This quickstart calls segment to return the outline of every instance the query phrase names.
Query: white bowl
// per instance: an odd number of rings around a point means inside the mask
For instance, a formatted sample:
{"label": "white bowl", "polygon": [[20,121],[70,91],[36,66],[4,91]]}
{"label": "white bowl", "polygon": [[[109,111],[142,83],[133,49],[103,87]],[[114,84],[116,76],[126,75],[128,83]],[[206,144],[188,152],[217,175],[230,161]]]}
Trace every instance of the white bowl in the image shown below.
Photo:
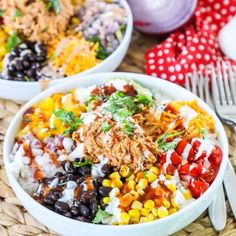
{"label": "white bowl", "polygon": [[[17,114],[11,123],[7,132],[4,143],[4,159],[7,175],[11,185],[17,196],[23,205],[38,221],[62,235],[71,236],[79,235],[88,236],[94,236],[94,234],[105,236],[116,236],[125,235],[140,236],[147,235],[149,236],[158,235],[158,236],[171,234],[179,230],[192,222],[207,208],[217,193],[217,191],[222,182],[226,166],[228,155],[228,143],[226,134],[221,123],[213,111],[199,98],[190,92],[179,86],[164,80],[140,74],[124,73],[102,73],[100,74],[96,74],[78,77],[55,86],[44,91],[27,103]],[[99,85],[112,78],[131,78],[140,83],[144,86],[161,92],[174,99],[191,100],[197,99],[201,107],[214,118],[216,125],[216,129],[219,135],[219,144],[223,151],[223,157],[219,172],[215,180],[206,192],[198,199],[186,207],[174,214],[158,220],[147,223],[133,225],[121,226],[97,225],[78,221],[65,217],[54,212],[41,205],[30,197],[22,188],[9,170],[9,155],[12,149],[14,141],[14,138],[22,120],[22,116],[26,110],[34,104],[54,93],[63,92],[67,92],[74,88],[81,86]]]}
{"label": "white bowl", "polygon": [[[108,57],[103,61],[95,66],[87,70],[76,75],[64,78],[51,80],[48,84],[48,87],[54,86],[56,84],[66,81],[72,80],[79,75],[86,75],[94,73],[106,72],[110,72],[115,70],[119,66],[126,54],[130,43],[132,34],[133,26],[133,18],[131,10],[126,0],[120,0],[121,4],[126,10],[128,14],[127,25],[125,34],[123,39],[121,43],[115,51]],[[40,93],[43,89],[42,83],[38,82],[32,82],[12,81],[4,80],[0,79],[0,98],[22,101],[27,101],[36,95]]]}

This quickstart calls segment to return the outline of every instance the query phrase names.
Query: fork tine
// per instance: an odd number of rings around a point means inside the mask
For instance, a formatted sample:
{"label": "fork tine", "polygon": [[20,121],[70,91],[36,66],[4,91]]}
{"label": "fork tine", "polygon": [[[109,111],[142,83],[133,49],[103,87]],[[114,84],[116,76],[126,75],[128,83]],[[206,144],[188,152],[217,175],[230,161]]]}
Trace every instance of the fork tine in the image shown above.
{"label": "fork tine", "polygon": [[205,100],[203,86],[204,82],[204,78],[202,72],[200,72],[199,75],[197,82],[198,84],[198,91],[199,97],[203,100]]}
{"label": "fork tine", "polygon": [[224,89],[223,79],[222,78],[221,65],[219,61],[217,61],[217,69],[216,67],[217,73],[217,79],[216,83],[218,83],[219,93],[219,95],[220,101],[222,105],[226,105],[227,104],[226,101],[226,97]]}
{"label": "fork tine", "polygon": [[191,76],[194,76],[192,74],[188,73],[187,75],[186,73],[185,84],[185,88],[190,91],[191,91],[191,85],[190,84]]}
{"label": "fork tine", "polygon": [[222,64],[223,78],[222,78],[225,90],[226,98],[227,101],[230,106],[233,103],[232,100],[233,95],[232,97],[231,94],[229,83],[229,75],[227,69],[226,63],[223,60]]}
{"label": "fork tine", "polygon": [[205,100],[208,105],[212,108],[213,108],[212,98],[211,97],[210,92],[209,81],[210,83],[209,77],[207,71],[205,73],[204,85],[205,99]]}
{"label": "fork tine", "polygon": [[193,71],[193,74],[191,82],[192,82],[191,85],[191,89],[192,93],[197,94],[197,84],[198,76],[197,69],[195,64],[194,63],[192,67]]}
{"label": "fork tine", "polygon": [[234,103],[236,106],[236,73],[233,73],[233,69],[230,63],[228,61],[227,65],[229,74],[229,85],[232,96],[233,105]]}
{"label": "fork tine", "polygon": [[213,101],[214,105],[216,110],[217,110],[217,108],[220,104],[220,96],[218,86],[216,79],[216,74],[215,69],[213,64],[211,64],[211,69],[212,81],[212,85]]}

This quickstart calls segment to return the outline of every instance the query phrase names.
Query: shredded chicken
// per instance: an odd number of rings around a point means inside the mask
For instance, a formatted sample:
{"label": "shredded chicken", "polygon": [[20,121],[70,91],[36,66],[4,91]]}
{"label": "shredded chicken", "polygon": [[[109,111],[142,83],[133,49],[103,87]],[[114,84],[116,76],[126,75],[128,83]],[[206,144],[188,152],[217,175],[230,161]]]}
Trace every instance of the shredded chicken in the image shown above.
{"label": "shredded chicken", "polygon": [[73,138],[78,142],[83,141],[84,145],[84,151],[85,155],[90,157],[95,162],[99,162],[97,157],[101,155],[109,159],[109,164],[117,169],[124,163],[136,172],[140,170],[145,169],[157,161],[157,159],[159,152],[156,148],[156,146],[151,137],[146,135],[141,128],[136,129],[132,135],[125,134],[119,126],[115,125],[107,132],[103,132],[101,128],[104,121],[103,119],[98,119],[100,120],[95,121],[88,125],[83,125],[79,130],[74,133]]}
{"label": "shredded chicken", "polygon": [[[52,39],[59,34],[64,32],[67,26],[70,19],[78,10],[81,4],[81,0],[75,1],[77,3],[72,5],[72,1],[64,0],[58,0],[60,5],[60,13],[56,14],[56,13],[52,11],[48,11],[46,2],[42,1],[18,0],[0,0],[0,8],[5,9],[4,16],[4,22],[7,26],[10,33],[16,31],[18,32],[28,39],[34,41],[39,41],[46,42]],[[15,17],[15,12],[18,11],[19,15],[18,17]]]}

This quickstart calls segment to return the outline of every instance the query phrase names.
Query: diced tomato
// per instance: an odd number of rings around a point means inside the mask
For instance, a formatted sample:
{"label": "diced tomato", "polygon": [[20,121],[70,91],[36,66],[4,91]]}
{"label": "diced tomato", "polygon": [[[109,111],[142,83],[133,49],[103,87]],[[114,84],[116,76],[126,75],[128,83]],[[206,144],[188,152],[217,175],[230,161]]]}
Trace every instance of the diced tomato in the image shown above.
{"label": "diced tomato", "polygon": [[162,164],[166,163],[166,153],[162,153],[159,159],[160,163]]}
{"label": "diced tomato", "polygon": [[215,145],[215,148],[211,153],[208,159],[209,159],[209,160],[213,165],[218,166],[219,166],[222,160],[223,153],[222,152],[221,148],[219,146]]}
{"label": "diced tomato", "polygon": [[174,150],[171,155],[171,161],[173,165],[177,165],[181,164],[182,161],[180,156],[179,156]]}
{"label": "diced tomato", "polygon": [[[183,155],[185,148],[189,145],[190,145],[186,140],[182,139],[177,145],[175,149],[175,150],[183,159]],[[187,157],[188,161],[192,162],[193,160],[194,162],[195,156],[194,152],[192,148],[192,146],[190,149]]]}
{"label": "diced tomato", "polygon": [[199,172],[197,166],[196,166],[193,164],[186,163],[186,164],[180,166],[178,171],[180,175],[189,175],[195,177],[199,177]]}
{"label": "diced tomato", "polygon": [[[196,159],[196,155],[198,154],[199,148],[201,144],[202,143],[198,140],[195,140],[192,144],[192,148],[195,155],[195,161]],[[202,159],[206,157],[206,153],[207,152],[203,151],[200,156],[197,157],[197,159]]]}
{"label": "diced tomato", "polygon": [[193,197],[196,198],[200,197],[204,192],[208,189],[209,185],[208,183],[198,180],[196,180],[192,179],[189,184],[189,190],[190,190]]}
{"label": "diced tomato", "polygon": [[211,167],[202,173],[200,178],[204,180],[204,181],[208,183],[212,183],[216,177],[217,174],[219,170],[219,167],[215,166],[209,166]]}
{"label": "diced tomato", "polygon": [[171,164],[169,164],[166,169],[166,174],[170,175],[174,175],[176,170],[175,166]]}

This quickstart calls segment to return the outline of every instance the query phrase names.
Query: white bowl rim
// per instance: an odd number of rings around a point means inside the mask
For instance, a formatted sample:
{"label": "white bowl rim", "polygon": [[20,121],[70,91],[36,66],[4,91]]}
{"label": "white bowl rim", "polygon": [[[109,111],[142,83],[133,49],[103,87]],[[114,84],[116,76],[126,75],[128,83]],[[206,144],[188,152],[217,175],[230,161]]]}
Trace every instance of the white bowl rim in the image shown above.
{"label": "white bowl rim", "polygon": [[[225,131],[221,122],[212,109],[203,101],[198,97],[189,91],[182,87],[178,85],[168,81],[154,77],[142,74],[131,73],[125,72],[108,72],[104,73],[99,73],[82,76],[78,76],[76,79],[62,83],[47,89],[36,96],[24,105],[16,115],[13,119],[7,131],[4,142],[3,149],[3,157],[8,179],[10,175],[13,179],[14,183],[21,192],[27,199],[31,200],[33,204],[37,207],[43,212],[52,216],[52,217],[59,218],[63,217],[63,221],[67,222],[72,221],[76,222],[76,224],[86,224],[93,229],[100,227],[105,230],[112,227],[114,228],[112,230],[116,231],[124,228],[129,229],[135,228],[135,229],[147,227],[158,224],[163,224],[172,218],[178,217],[179,215],[183,215],[189,211],[195,208],[212,194],[216,193],[213,191],[216,186],[222,182],[227,163],[228,153],[228,140]],[[214,181],[204,194],[195,201],[175,213],[164,218],[140,224],[126,225],[116,226],[95,224],[83,222],[73,219],[66,217],[48,209],[36,201],[24,190],[10,171],[9,172],[8,166],[10,162],[9,159],[9,153],[7,151],[10,145],[12,150],[12,146],[9,142],[11,139],[11,134],[14,133],[14,127],[15,123],[20,123],[16,120],[21,120],[23,112],[34,104],[58,91],[64,90],[67,91],[71,84],[72,85],[80,88],[80,81],[92,79],[94,76],[104,78],[102,77],[115,78],[144,79],[153,80],[153,82],[158,83],[166,84],[168,88],[172,89],[176,89],[183,92],[187,95],[192,97],[192,100],[197,100],[202,108],[209,114],[213,117],[216,124],[217,129],[219,137],[221,137],[222,141],[220,146],[223,151],[223,158],[220,167],[220,169]],[[156,89],[158,92],[158,85],[153,87],[157,88]]]}
{"label": "white bowl rim", "polygon": [[[75,77],[84,75],[91,74],[98,70],[113,60],[123,49],[124,45],[128,44],[129,42],[130,36],[132,35],[133,27],[133,17],[132,12],[129,5],[126,0],[120,0],[120,4],[126,9],[127,13],[127,20],[126,29],[123,40],[121,42],[114,52],[105,59],[98,64],[84,71],[74,75],[61,78],[51,79],[45,79],[45,81],[49,81],[50,84],[55,84],[70,80],[70,79],[74,79]],[[30,82],[24,81],[18,81],[10,80],[0,79],[0,84],[2,83],[1,87],[2,86],[4,86],[4,83],[14,86],[18,85],[22,85],[32,87],[30,86],[38,84],[41,82],[39,81],[28,81]]]}

